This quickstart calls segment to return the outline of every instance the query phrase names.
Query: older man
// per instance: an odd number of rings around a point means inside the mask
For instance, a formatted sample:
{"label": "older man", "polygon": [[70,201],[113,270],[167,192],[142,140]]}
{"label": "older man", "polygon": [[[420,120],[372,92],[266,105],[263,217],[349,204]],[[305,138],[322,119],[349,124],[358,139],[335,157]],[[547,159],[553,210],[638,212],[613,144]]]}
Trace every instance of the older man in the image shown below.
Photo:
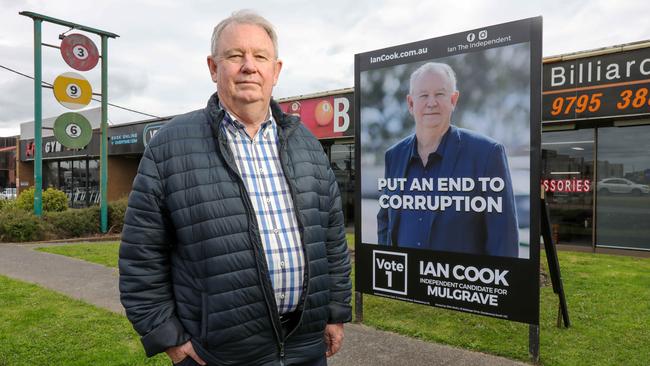
{"label": "older man", "polygon": [[120,283],[121,299],[129,319],[138,333],[148,357],[164,351],[176,365],[326,365],[326,357],[338,352],[343,338],[343,323],[351,320],[351,295],[350,268],[338,185],[321,146],[296,117],[285,115],[270,97],[283,63],[277,58],[277,36],[268,20],[248,11],[241,11],[217,24],[212,37],[212,53],[206,60],[217,91],[209,100],[206,108],[176,117],[160,130],[149,143],[142,158],[129,200],[120,250]]}
{"label": "older man", "polygon": [[[407,178],[403,188],[385,192],[386,197],[397,195],[413,197],[419,196],[419,204],[396,207],[385,204],[378,214],[378,244],[474,254],[513,257],[518,257],[518,226],[511,180],[504,148],[500,143],[474,132],[451,125],[451,117],[459,98],[454,70],[447,64],[430,62],[422,65],[412,73],[407,98],[408,109],[415,121],[415,133],[409,136],[388,149],[385,155],[385,179]],[[471,190],[450,192],[449,185],[434,187],[433,191],[422,192],[420,183],[426,181],[438,182],[438,178],[469,178],[475,184]],[[503,183],[503,187],[496,185],[484,190],[480,179],[494,178]],[[502,203],[498,206],[480,206],[482,202]],[[447,208],[440,196],[448,196]]]}

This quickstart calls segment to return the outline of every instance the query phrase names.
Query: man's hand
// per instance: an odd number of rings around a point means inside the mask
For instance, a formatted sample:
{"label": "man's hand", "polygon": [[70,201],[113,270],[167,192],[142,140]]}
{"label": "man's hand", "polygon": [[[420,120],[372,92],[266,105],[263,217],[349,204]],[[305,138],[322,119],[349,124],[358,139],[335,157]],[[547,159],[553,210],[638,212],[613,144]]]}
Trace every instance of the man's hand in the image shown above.
{"label": "man's hand", "polygon": [[344,326],[342,322],[337,324],[327,324],[324,332],[325,342],[327,346],[326,357],[330,357],[337,353],[339,350],[341,348],[344,336]]}
{"label": "man's hand", "polygon": [[171,360],[173,364],[179,363],[187,357],[191,357],[195,361],[201,365],[206,365],[206,362],[201,359],[195,352],[192,345],[191,340],[181,345],[169,348],[165,351]]}

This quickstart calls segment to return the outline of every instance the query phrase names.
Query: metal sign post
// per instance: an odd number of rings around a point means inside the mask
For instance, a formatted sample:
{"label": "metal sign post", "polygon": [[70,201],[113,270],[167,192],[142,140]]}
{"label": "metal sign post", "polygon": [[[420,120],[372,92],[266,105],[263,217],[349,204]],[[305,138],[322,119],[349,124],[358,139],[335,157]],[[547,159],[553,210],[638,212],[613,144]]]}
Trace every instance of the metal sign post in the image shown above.
{"label": "metal sign post", "polygon": [[[107,47],[108,38],[118,38],[116,34],[32,12],[24,11],[18,14],[33,18],[34,24],[34,95],[35,99],[34,104],[35,131],[34,135],[35,145],[34,168],[35,187],[34,202],[34,214],[41,217],[42,209],[42,96],[41,25],[43,21],[95,34],[101,37],[102,42],[101,53],[102,65],[101,70],[102,88],[101,99],[101,137],[100,160],[100,188],[101,196],[100,205],[101,221],[100,226],[103,233],[108,232],[107,187],[108,172],[107,165],[107,132],[108,118],[107,85],[108,81],[107,72]],[[67,64],[78,70],[85,71],[92,69],[96,63],[96,50],[93,43],[82,35],[71,35],[71,39],[63,43],[61,52]],[[67,97],[76,98],[78,91],[72,90]]]}
{"label": "metal sign post", "polygon": [[34,138],[35,144],[34,167],[34,182],[35,186],[34,199],[34,214],[40,217],[42,213],[42,91],[41,87],[42,77],[41,33],[42,20],[34,17],[34,111],[35,125]]}
{"label": "metal sign post", "polygon": [[101,87],[102,91],[101,106],[101,133],[100,156],[100,193],[101,197],[100,202],[101,231],[105,234],[108,230],[107,192],[108,169],[107,164],[107,141],[108,137],[107,124],[108,117],[107,116],[107,78],[108,80],[107,71],[107,36],[102,34],[101,57],[101,70],[102,78]]}

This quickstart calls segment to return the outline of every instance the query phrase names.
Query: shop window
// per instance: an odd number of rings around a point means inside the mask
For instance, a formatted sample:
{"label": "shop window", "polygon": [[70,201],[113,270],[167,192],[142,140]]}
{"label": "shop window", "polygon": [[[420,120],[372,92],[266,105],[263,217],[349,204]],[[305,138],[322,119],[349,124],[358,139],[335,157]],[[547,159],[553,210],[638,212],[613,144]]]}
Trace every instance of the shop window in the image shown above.
{"label": "shop window", "polygon": [[346,226],[350,226],[354,224],[354,193],[355,179],[354,144],[333,144],[329,146],[329,154],[331,167],[335,175],[339,187]]}
{"label": "shop window", "polygon": [[42,186],[44,190],[50,187],[59,189],[59,182],[58,161],[44,161],[42,167]]}
{"label": "shop window", "polygon": [[594,129],[581,129],[577,130],[546,132],[542,133],[542,186],[546,193],[546,201],[549,207],[550,213],[552,235],[556,243],[589,246],[593,246],[593,210],[594,168]]}
{"label": "shop window", "polygon": [[[44,175],[44,187],[46,187],[45,180],[49,186],[56,187],[65,192],[68,197],[70,207],[85,207],[99,203],[100,198],[99,191],[99,165],[98,160],[66,160],[48,163],[47,168],[43,170],[45,174],[46,170],[49,178]],[[55,174],[57,162],[59,165],[58,174]],[[58,181],[57,185],[52,184],[58,176]]]}
{"label": "shop window", "polygon": [[598,150],[597,181],[594,187],[597,191],[596,208],[597,223],[596,228],[596,246],[641,249],[650,249],[650,125],[642,126],[616,127],[598,128]]}

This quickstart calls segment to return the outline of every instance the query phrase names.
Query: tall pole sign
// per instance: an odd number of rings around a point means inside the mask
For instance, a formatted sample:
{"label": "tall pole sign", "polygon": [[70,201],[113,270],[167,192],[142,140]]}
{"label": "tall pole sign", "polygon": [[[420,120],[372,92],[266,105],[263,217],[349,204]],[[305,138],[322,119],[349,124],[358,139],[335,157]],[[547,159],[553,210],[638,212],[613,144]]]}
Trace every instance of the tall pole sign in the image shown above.
{"label": "tall pole sign", "polygon": [[[41,217],[42,211],[42,97],[41,25],[43,21],[98,35],[102,42],[101,55],[91,39],[82,34],[76,33],[62,36],[60,48],[61,55],[67,65],[81,72],[92,70],[102,58],[101,77],[102,82],[101,89],[101,115],[100,188],[101,199],[100,203],[101,231],[105,233],[108,229],[107,192],[107,123],[108,119],[107,108],[107,44],[108,38],[118,38],[116,34],[74,23],[31,12],[24,11],[18,14],[32,18],[34,22],[34,87],[35,105],[34,109],[35,129],[35,148],[34,171],[35,181],[34,214]],[[56,100],[65,107],[72,110],[78,110],[88,105],[92,98],[92,87],[85,77],[77,73],[67,72],[58,76],[54,81],[53,90]],[[90,142],[92,135],[92,128],[88,120],[80,114],[73,112],[63,114],[56,119],[54,126],[54,135],[61,144],[70,148],[82,148]]]}

